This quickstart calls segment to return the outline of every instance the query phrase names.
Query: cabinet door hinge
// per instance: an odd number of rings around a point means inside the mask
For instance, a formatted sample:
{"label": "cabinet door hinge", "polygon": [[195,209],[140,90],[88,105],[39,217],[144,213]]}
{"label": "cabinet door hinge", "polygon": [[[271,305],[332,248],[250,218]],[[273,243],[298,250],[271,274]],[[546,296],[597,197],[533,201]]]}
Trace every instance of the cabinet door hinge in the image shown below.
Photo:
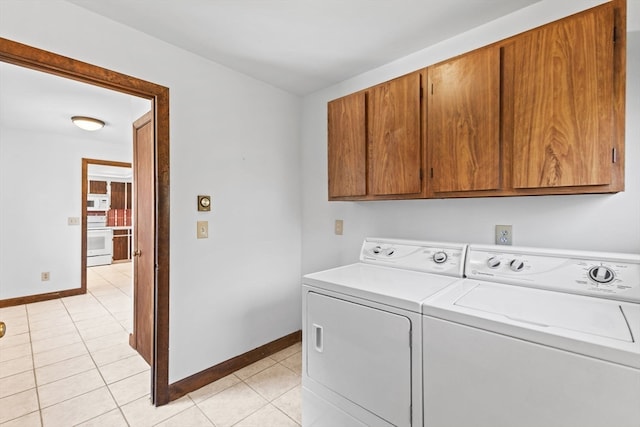
{"label": "cabinet door hinge", "polygon": [[423,172],[422,167],[419,171],[419,178],[422,182],[423,178]]}
{"label": "cabinet door hinge", "polygon": [[613,43],[615,44],[617,41],[617,28],[615,25],[613,28]]}
{"label": "cabinet door hinge", "polygon": [[432,82],[431,87],[431,95],[435,94],[434,93],[434,85]]}
{"label": "cabinet door hinge", "polygon": [[433,168],[430,168],[430,178],[433,178],[434,177],[434,173]]}
{"label": "cabinet door hinge", "polygon": [[612,163],[617,163],[617,152],[616,148],[612,148]]}
{"label": "cabinet door hinge", "polygon": [[424,91],[422,86],[420,87],[420,91],[419,95],[421,100],[423,99],[424,95]]}

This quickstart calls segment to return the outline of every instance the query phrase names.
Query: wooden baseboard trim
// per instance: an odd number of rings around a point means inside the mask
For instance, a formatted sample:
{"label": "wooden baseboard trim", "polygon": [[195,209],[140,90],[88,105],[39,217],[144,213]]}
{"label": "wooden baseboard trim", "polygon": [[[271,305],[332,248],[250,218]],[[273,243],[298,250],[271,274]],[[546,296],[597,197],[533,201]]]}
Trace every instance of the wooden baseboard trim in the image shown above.
{"label": "wooden baseboard trim", "polygon": [[169,385],[169,399],[172,401],[179,398],[208,384],[226,376],[267,356],[274,354],[302,340],[302,330],[297,331],[261,346],[190,376],[175,383]]}
{"label": "wooden baseboard trim", "polygon": [[80,288],[76,288],[78,289],[73,289],[55,292],[12,298],[8,299],[0,300],[0,308],[8,307],[39,302],[55,299],[76,295],[85,294],[87,290]]}

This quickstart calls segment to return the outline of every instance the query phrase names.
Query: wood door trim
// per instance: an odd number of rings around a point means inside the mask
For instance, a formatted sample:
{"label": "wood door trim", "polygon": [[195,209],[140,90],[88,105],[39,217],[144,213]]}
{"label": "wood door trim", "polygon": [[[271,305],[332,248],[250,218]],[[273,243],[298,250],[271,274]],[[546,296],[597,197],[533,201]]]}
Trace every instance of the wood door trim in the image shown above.
{"label": "wood door trim", "polygon": [[163,86],[50,52],[0,37],[0,61],[63,77],[151,100],[155,117],[155,139],[156,173],[155,179],[156,201],[157,235],[155,252],[157,269],[155,288],[155,319],[154,326],[155,336],[153,362],[151,370],[152,388],[151,392],[152,402],[156,405],[162,405],[169,402],[168,366],[169,314],[169,215],[170,211],[169,162],[169,89]]}

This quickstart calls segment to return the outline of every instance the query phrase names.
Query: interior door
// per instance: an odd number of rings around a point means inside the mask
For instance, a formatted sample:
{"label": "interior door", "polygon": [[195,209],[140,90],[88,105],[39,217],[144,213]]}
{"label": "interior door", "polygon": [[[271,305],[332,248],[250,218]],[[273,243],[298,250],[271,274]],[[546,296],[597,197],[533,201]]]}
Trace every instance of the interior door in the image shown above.
{"label": "interior door", "polygon": [[338,394],[395,426],[411,426],[411,323],[408,318],[397,314],[310,292],[307,296],[306,342],[307,372],[309,376],[332,392]]}
{"label": "interior door", "polygon": [[155,243],[154,188],[154,125],[152,112],[148,112],[133,123],[133,213],[134,217],[133,222],[134,249],[133,254],[133,284],[134,298],[133,331],[130,337],[130,344],[151,366],[153,358],[153,339],[155,268]]}

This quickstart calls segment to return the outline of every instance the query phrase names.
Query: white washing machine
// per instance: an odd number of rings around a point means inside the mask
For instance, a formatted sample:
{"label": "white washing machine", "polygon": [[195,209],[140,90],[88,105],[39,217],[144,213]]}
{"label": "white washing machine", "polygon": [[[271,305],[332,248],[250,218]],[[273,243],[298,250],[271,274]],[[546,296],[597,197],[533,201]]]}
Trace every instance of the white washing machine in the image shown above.
{"label": "white washing machine", "polygon": [[465,278],[423,304],[424,427],[462,426],[487,427],[639,427],[640,420],[640,256],[635,255],[470,245],[466,257]]}
{"label": "white washing machine", "polygon": [[303,331],[302,424],[306,427],[395,426],[422,426],[422,335],[421,308],[422,302],[462,277],[464,263],[465,245],[459,244],[367,238],[361,247],[360,262],[304,276],[302,289]]}

